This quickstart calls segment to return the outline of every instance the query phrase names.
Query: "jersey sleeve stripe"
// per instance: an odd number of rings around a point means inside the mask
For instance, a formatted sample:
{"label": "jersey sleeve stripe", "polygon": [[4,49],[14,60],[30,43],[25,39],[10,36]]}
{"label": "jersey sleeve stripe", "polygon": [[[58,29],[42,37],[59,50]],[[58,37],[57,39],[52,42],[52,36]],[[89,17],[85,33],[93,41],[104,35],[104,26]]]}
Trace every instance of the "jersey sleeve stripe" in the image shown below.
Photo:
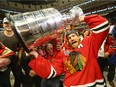
{"label": "jersey sleeve stripe", "polygon": [[92,29],[93,32],[95,33],[99,33],[104,31],[108,29],[109,25],[108,21],[105,22],[93,28]]}
{"label": "jersey sleeve stripe", "polygon": [[51,72],[47,79],[55,77],[56,73],[55,68],[54,70],[53,66],[51,66]]}

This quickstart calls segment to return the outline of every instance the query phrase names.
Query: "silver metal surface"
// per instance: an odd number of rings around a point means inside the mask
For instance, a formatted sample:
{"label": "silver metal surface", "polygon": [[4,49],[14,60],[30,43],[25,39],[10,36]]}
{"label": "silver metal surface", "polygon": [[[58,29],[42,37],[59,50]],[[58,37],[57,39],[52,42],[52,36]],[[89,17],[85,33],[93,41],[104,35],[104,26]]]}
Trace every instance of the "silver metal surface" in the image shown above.
{"label": "silver metal surface", "polygon": [[44,38],[45,36],[50,34],[50,33],[55,31],[57,28],[62,27],[60,26],[64,23],[68,24],[66,23],[71,23],[75,16],[76,17],[78,14],[78,12],[74,10],[76,10],[79,8],[75,7],[77,8],[73,8],[68,12],[70,13],[61,13],[57,10],[53,8],[44,9],[42,10],[29,12],[17,14],[15,15],[10,15],[10,18],[9,18],[11,22],[12,26],[13,29],[16,35],[21,43],[25,49],[29,50],[28,47],[29,46],[33,43],[40,38]]}
{"label": "silver metal surface", "polygon": [[69,12],[73,18],[78,19],[79,16],[83,16],[84,14],[81,8],[77,6],[73,6],[73,8],[69,10]]}

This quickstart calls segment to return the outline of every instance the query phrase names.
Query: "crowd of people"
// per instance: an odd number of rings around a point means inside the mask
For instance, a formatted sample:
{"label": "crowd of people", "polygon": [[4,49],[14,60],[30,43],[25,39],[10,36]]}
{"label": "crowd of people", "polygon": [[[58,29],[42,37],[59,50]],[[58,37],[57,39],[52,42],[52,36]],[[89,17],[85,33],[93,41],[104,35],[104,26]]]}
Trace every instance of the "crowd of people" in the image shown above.
{"label": "crowd of people", "polygon": [[[78,19],[79,23],[84,22],[89,26],[88,29],[84,30],[78,31],[78,29],[74,29],[74,27],[72,24],[68,24],[63,27],[62,28],[57,30],[55,34],[44,38],[45,40],[41,41],[39,40],[34,43],[30,46],[31,51],[32,52],[28,53],[22,47],[20,43],[15,36],[15,35],[10,24],[8,19],[6,18],[3,19],[3,24],[4,30],[0,32],[0,87],[11,87],[10,78],[10,72],[12,72],[14,76],[14,82],[13,87],[67,87],[107,87],[106,79],[104,78],[104,74],[103,74],[105,66],[109,65],[109,68],[107,77],[109,84],[113,87],[115,87],[113,80],[115,76],[116,58],[116,48],[115,50],[116,33],[114,33],[116,29],[115,23],[112,31],[114,32],[109,33],[110,25],[107,19],[97,14],[93,14],[95,15],[81,16],[80,17],[80,14]],[[40,43],[38,45],[38,42],[42,42]]]}

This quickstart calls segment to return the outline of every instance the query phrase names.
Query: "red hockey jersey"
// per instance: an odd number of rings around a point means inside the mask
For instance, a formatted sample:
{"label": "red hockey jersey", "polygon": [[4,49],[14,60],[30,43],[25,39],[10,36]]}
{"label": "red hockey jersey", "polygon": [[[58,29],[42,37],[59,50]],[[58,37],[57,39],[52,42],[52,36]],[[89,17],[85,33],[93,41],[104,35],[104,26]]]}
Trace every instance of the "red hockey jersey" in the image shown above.
{"label": "red hockey jersey", "polygon": [[30,61],[29,65],[37,74],[43,78],[48,78],[46,79],[52,78],[59,75],[63,73],[65,73],[64,83],[64,87],[104,87],[105,85],[104,81],[99,68],[97,61],[98,51],[103,41],[107,35],[109,30],[109,25],[107,20],[99,15],[89,15],[91,16],[86,16],[84,20],[89,26],[92,31],[91,35],[83,39],[81,43],[77,49],[73,50],[78,52],[78,51],[82,54],[79,56],[80,60],[79,61],[83,64],[78,66],[81,67],[79,68],[81,69],[76,71],[67,66],[68,66],[68,62],[66,66],[66,62],[68,57],[68,55],[67,57],[63,51],[61,51],[57,56],[57,58],[53,58],[55,59],[51,62],[49,62],[45,59],[40,56],[40,55],[36,58]]}
{"label": "red hockey jersey", "polygon": [[16,54],[8,48],[6,47],[0,42],[0,46],[1,44],[0,49],[0,58],[3,58]]}

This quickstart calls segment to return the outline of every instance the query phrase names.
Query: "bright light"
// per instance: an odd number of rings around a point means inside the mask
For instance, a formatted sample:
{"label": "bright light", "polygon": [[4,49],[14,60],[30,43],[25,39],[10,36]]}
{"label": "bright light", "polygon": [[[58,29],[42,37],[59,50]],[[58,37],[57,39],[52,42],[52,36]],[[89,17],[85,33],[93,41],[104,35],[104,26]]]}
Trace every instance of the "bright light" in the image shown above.
{"label": "bright light", "polygon": [[4,9],[0,9],[2,11],[8,12],[11,13],[22,13],[20,12],[12,11]]}

